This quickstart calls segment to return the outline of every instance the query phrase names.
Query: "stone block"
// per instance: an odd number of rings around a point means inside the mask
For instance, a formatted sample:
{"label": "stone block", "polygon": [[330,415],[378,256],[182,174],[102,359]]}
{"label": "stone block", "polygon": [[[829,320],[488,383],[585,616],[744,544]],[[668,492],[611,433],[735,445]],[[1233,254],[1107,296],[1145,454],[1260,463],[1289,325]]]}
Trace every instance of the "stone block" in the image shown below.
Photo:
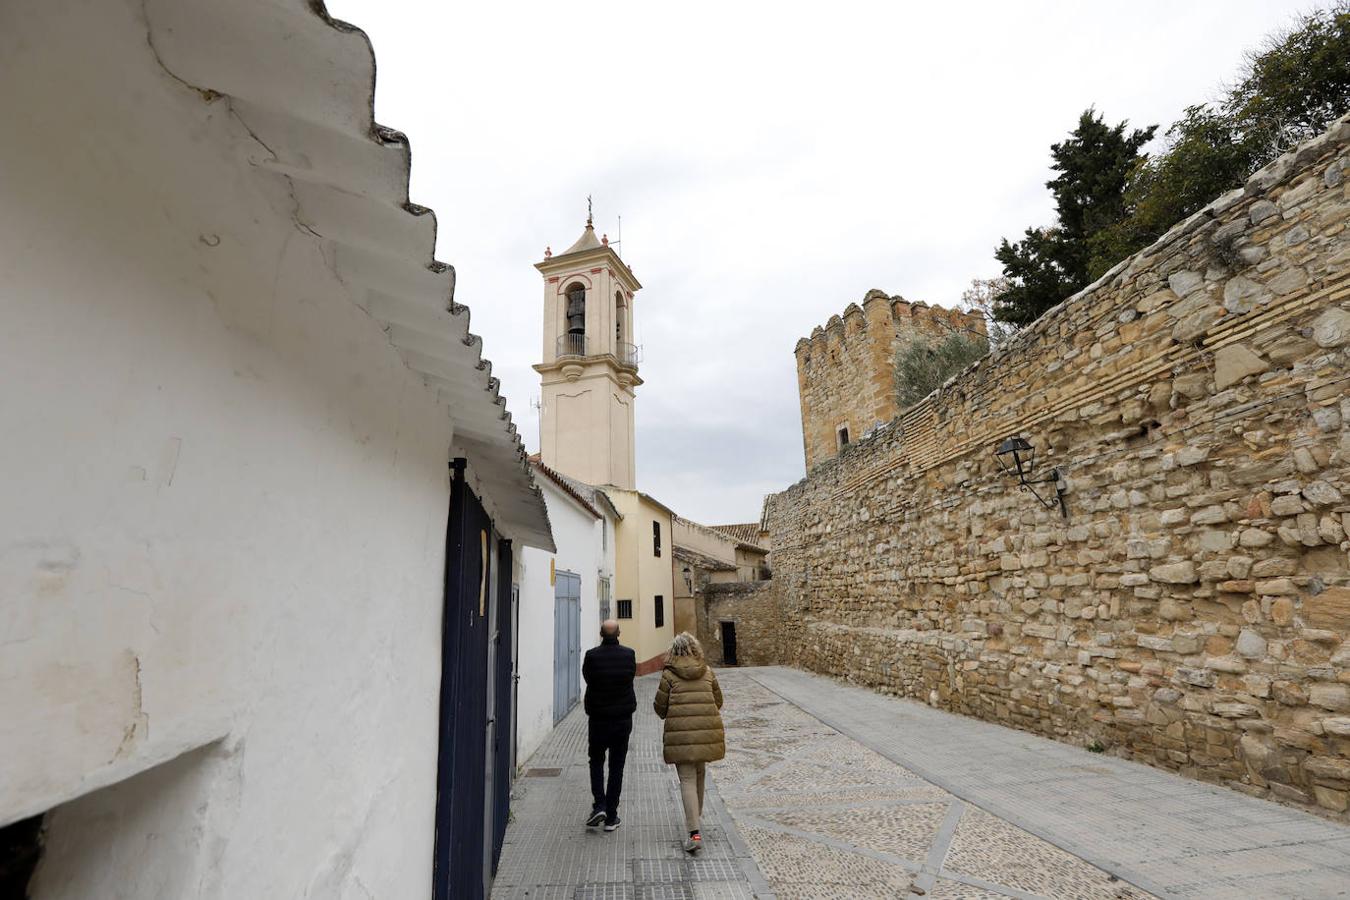
{"label": "stone block", "polygon": [[1235,648],[1238,654],[1248,659],[1258,659],[1264,657],[1267,651],[1267,640],[1254,630],[1248,628],[1241,631],[1236,642]]}
{"label": "stone block", "polygon": [[1212,703],[1211,710],[1212,714],[1225,718],[1235,719],[1260,716],[1260,711],[1253,705],[1237,702]]}
{"label": "stone block", "polygon": [[1215,368],[1214,375],[1216,388],[1221,391],[1242,381],[1249,376],[1262,373],[1269,370],[1270,364],[1244,344],[1234,343],[1221,348],[1215,353],[1214,362]]}
{"label": "stone block", "polygon": [[1275,536],[1258,528],[1244,528],[1239,535],[1239,545],[1248,548],[1258,548],[1267,546],[1275,540]]}
{"label": "stone block", "polygon": [[1317,778],[1350,782],[1350,759],[1338,759],[1326,757],[1314,757],[1305,761],[1303,765],[1304,771]]}
{"label": "stone block", "polygon": [[1321,785],[1314,785],[1313,790],[1315,798],[1319,806],[1336,812],[1345,813],[1350,806],[1350,792]]}
{"label": "stone block", "polygon": [[1255,589],[1258,594],[1273,596],[1294,596],[1298,594],[1298,588],[1290,578],[1278,578],[1255,582]]}
{"label": "stone block", "polygon": [[1310,686],[1308,690],[1308,702],[1312,705],[1336,712],[1350,712],[1350,685],[1335,683],[1318,683]]}
{"label": "stone block", "polygon": [[1321,348],[1335,348],[1350,342],[1350,312],[1340,308],[1334,307],[1321,313],[1314,322],[1312,334],[1313,339]]}
{"label": "stone block", "polygon": [[1248,211],[1249,219],[1253,225],[1259,225],[1276,217],[1280,214],[1279,207],[1274,203],[1268,200],[1259,200],[1252,204]]}
{"label": "stone block", "polygon": [[1298,495],[1282,495],[1273,498],[1270,502],[1271,515],[1284,517],[1297,515],[1305,510],[1303,502]]}
{"label": "stone block", "polygon": [[1304,486],[1301,493],[1308,502],[1315,506],[1326,506],[1344,502],[1344,498],[1341,492],[1324,480],[1315,480]]}
{"label": "stone block", "polygon": [[1246,313],[1259,306],[1269,303],[1273,296],[1270,289],[1243,276],[1238,276],[1230,279],[1225,285],[1223,295],[1224,308],[1230,313],[1241,314]]}
{"label": "stone block", "polygon": [[1175,674],[1176,679],[1185,684],[1200,687],[1213,687],[1216,677],[1213,671],[1198,669],[1179,667]]}
{"label": "stone block", "polygon": [[1177,297],[1184,297],[1193,292],[1200,289],[1204,286],[1204,275],[1198,271],[1183,270],[1171,274],[1168,278],[1168,286]]}
{"label": "stone block", "polygon": [[1350,640],[1350,587],[1332,587],[1305,599],[1303,603],[1303,618],[1310,627],[1335,631]]}
{"label": "stone block", "polygon": [[1187,561],[1182,561],[1153,567],[1149,571],[1149,577],[1154,581],[1169,584],[1192,584],[1200,581],[1194,563]]}
{"label": "stone block", "polygon": [[1192,514],[1189,521],[1193,525],[1205,525],[1222,523],[1227,521],[1227,514],[1225,508],[1221,505],[1213,505],[1203,508]]}

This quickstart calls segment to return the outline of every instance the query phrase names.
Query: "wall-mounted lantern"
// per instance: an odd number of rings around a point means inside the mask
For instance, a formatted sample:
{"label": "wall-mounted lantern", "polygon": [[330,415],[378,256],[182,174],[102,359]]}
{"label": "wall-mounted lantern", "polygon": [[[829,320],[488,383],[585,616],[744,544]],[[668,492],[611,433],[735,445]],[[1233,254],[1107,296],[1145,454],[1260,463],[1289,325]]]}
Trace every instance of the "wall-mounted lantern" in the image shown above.
{"label": "wall-mounted lantern", "polygon": [[[1033,494],[1044,507],[1051,508],[1058,505],[1064,518],[1068,518],[1063,481],[1058,468],[1051,469],[1050,474],[1034,477],[1034,464],[1035,448],[1021,436],[1015,435],[1004,440],[995,451],[995,455],[1006,474],[1017,479],[1022,489]],[[1036,485],[1054,485],[1054,496],[1042,495]]]}

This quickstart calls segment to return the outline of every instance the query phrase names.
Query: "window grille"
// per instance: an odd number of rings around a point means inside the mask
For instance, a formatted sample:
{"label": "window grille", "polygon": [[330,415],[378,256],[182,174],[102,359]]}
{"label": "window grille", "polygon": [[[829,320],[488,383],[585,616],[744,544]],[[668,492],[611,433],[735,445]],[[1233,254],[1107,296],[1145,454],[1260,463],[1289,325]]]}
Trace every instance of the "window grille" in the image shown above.
{"label": "window grille", "polygon": [[602,576],[598,578],[597,586],[597,590],[600,612],[599,617],[602,622],[611,618],[612,614],[611,609],[611,586],[609,577]]}
{"label": "window grille", "polygon": [[662,595],[656,595],[654,598],[654,621],[655,627],[660,628],[664,626],[664,599]]}
{"label": "window grille", "polygon": [[661,529],[659,521],[653,521],[653,553],[655,557],[661,557]]}
{"label": "window grille", "polygon": [[632,599],[619,599],[617,602],[617,619],[630,619],[633,617],[632,610]]}

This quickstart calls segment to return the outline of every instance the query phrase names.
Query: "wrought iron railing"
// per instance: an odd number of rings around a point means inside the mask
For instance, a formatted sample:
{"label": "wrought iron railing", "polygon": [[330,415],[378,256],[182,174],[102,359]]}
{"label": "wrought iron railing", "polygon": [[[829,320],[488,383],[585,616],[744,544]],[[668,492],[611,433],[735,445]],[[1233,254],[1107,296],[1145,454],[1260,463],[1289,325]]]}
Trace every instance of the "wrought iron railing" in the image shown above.
{"label": "wrought iron railing", "polygon": [[565,333],[557,338],[556,353],[557,358],[572,357],[583,357],[589,355],[587,338],[586,334]]}
{"label": "wrought iron railing", "polygon": [[628,342],[618,341],[616,344],[616,356],[620,364],[626,366],[635,367],[641,362],[642,356],[642,347]]}
{"label": "wrought iron railing", "polygon": [[[586,334],[566,333],[558,337],[556,347],[556,357],[560,359],[566,358],[590,356],[593,350]],[[615,356],[619,364],[626,367],[636,368],[642,359],[642,346],[616,340]]]}

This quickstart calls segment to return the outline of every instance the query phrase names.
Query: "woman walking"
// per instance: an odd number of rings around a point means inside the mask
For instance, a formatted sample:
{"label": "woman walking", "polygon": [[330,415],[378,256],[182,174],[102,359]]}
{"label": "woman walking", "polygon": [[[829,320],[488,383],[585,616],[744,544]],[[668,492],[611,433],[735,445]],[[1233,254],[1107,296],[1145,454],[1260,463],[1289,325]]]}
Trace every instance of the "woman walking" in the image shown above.
{"label": "woman walking", "polygon": [[679,779],[688,835],[683,848],[691,854],[701,851],[701,816],[704,794],[705,764],[725,758],[725,733],[720,713],[723,697],[716,677],[704,660],[702,648],[695,637],[685,631],[676,636],[671,646],[654,703],[654,711],[664,722],[663,752],[666,763],[675,765]]}

